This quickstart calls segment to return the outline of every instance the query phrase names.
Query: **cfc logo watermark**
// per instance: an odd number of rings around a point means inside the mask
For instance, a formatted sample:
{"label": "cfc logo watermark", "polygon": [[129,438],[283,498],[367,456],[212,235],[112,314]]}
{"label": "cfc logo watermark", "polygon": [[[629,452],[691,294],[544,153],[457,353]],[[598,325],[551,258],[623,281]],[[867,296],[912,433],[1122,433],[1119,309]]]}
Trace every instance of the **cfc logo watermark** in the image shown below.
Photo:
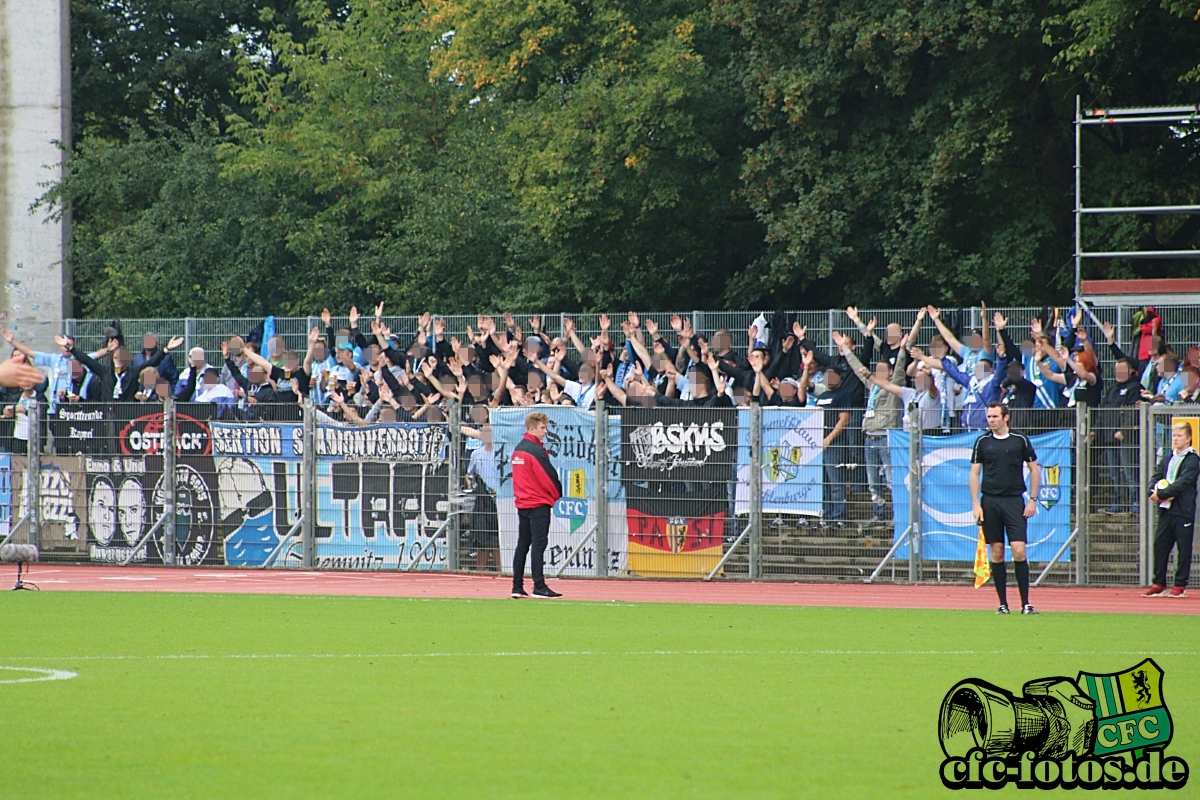
{"label": "cfc logo watermark", "polygon": [[1162,695],[1163,671],[1151,658],[1121,672],[1110,674],[1079,673],[1076,678],[1048,677],[1025,683],[1021,697],[985,681],[973,678],[960,681],[944,696],[939,716],[939,737],[945,758],[940,767],[941,782],[950,789],[998,789],[1009,783],[1024,789],[1078,788],[1093,789],[1106,788],[1179,789],[1187,784],[1190,771],[1185,760],[1164,753],[1173,735],[1172,721]]}

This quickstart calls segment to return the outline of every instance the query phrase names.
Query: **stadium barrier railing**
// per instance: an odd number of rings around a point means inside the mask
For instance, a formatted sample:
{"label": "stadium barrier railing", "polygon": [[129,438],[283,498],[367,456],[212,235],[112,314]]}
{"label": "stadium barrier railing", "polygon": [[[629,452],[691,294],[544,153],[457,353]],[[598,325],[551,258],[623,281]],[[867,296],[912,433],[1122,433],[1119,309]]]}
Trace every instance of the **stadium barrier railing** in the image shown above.
{"label": "stadium barrier railing", "polygon": [[[183,336],[186,344],[171,355],[181,369],[185,367],[186,352],[200,346],[209,354],[220,352],[220,344],[234,335],[245,336],[264,325],[267,317],[189,318],[127,318],[120,321],[125,343],[136,352],[145,333],[154,333],[162,343],[173,336]],[[761,314],[757,311],[648,311],[635,314],[641,324],[653,319],[661,335],[673,342],[672,317],[688,321],[696,333],[708,336],[721,329],[731,331],[734,349],[744,348],[748,328]],[[807,336],[818,346],[833,352],[833,333],[862,337],[843,309],[789,310],[784,314],[806,328]],[[1132,321],[1140,306],[1122,305],[1092,305],[1085,322],[1095,341],[1098,358],[1111,369],[1112,358],[1094,319],[1114,324],[1117,344],[1128,352],[1134,332]],[[1174,303],[1166,296],[1155,306],[1162,317],[1167,340],[1182,354],[1190,344],[1200,343],[1200,306]],[[542,328],[551,337],[563,336],[568,317],[585,344],[601,332],[600,312],[563,313],[545,312],[513,314],[515,324],[525,336],[531,332],[530,319],[539,316]],[[308,332],[316,326],[324,336],[326,328],[319,316],[270,317],[282,347],[304,353]],[[80,347],[90,352],[105,347],[105,331],[114,322],[110,319],[71,319],[63,320],[63,333],[73,336]],[[993,326],[992,316],[998,312],[1006,319],[1009,333],[1018,344],[1031,332],[1030,322],[1043,310],[1036,307],[993,307],[986,310],[986,324]],[[907,333],[917,319],[919,309],[863,308],[857,310],[861,321],[876,319],[876,333],[882,337],[889,323],[895,323]],[[966,341],[971,331],[978,330],[985,321],[980,307],[941,309],[942,320]],[[477,315],[445,315],[444,338],[457,337],[465,343],[467,330],[477,326]],[[393,332],[405,337],[416,335],[418,316],[385,315],[382,320]],[[937,330],[935,323],[926,316],[912,344],[926,348]],[[628,311],[610,312],[610,338],[618,345],[624,343],[620,323],[627,319]],[[347,315],[332,316],[332,327],[336,329],[349,324]],[[361,331],[369,335],[372,316],[363,316],[359,322]],[[506,328],[500,315],[493,315],[501,332]],[[772,320],[773,311],[760,312],[768,323]]]}
{"label": "stadium barrier railing", "polygon": [[[184,403],[154,398],[136,403],[65,403],[49,409],[31,400],[0,421],[0,540],[37,543],[45,561],[398,571],[437,570],[496,573],[509,571],[517,534],[509,455],[524,434],[526,409],[449,405],[444,418],[402,423],[383,415],[368,425],[337,420],[306,401],[301,404]],[[622,407],[598,401],[595,410],[536,405],[551,419],[546,444],[564,487],[564,498],[555,506],[546,561],[548,574],[733,580],[751,579],[970,583],[977,544],[968,484],[971,445],[981,431],[893,429],[880,438],[863,430],[862,411],[851,409],[839,435],[823,446],[842,410],[816,407]],[[1152,565],[1155,511],[1148,498],[1148,481],[1170,441],[1171,422],[1184,420],[1200,429],[1200,405],[1093,408],[1013,410],[1011,427],[1030,436],[1038,455],[1041,485],[1029,534],[1029,558],[1040,585],[1145,585]],[[866,471],[883,465],[873,484]]]}

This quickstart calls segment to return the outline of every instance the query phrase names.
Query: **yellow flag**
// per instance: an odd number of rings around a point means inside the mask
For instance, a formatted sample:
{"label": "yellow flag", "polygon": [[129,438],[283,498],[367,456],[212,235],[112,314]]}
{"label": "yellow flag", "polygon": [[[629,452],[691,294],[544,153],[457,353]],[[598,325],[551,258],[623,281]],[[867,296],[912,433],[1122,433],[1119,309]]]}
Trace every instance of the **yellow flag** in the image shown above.
{"label": "yellow flag", "polygon": [[976,577],[974,582],[975,588],[979,588],[991,578],[990,562],[988,556],[988,551],[983,532],[982,526],[980,526],[978,536],[973,571]]}

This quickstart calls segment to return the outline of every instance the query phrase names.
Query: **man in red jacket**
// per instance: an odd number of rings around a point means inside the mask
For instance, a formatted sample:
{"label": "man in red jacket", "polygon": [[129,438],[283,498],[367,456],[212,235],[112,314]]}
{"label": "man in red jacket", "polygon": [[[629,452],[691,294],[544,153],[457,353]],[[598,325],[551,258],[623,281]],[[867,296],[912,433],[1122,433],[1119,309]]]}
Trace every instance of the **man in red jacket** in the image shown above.
{"label": "man in red jacket", "polygon": [[519,534],[513,562],[513,598],[527,597],[523,584],[526,557],[532,545],[531,572],[534,584],[533,597],[553,598],[562,596],[546,585],[543,572],[544,552],[547,546],[552,507],[562,496],[562,486],[543,444],[549,420],[545,413],[534,412],[527,415],[525,420],[526,434],[513,451],[511,458],[513,488],[519,523]]}

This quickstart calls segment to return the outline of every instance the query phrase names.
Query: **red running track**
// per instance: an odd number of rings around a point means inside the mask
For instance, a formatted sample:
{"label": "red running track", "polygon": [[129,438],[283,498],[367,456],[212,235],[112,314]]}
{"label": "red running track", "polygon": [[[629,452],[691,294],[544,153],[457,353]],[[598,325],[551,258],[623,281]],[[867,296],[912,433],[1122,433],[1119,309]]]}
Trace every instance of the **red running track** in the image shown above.
{"label": "red running track", "polygon": [[[122,567],[48,564],[35,566],[27,577],[46,591],[209,592],[213,593],[335,595],[386,597],[489,599],[507,598],[511,584],[508,576],[459,574],[330,572],[287,570],[272,571],[217,568]],[[898,585],[847,583],[720,582],[574,578],[554,580],[551,584],[569,600],[821,606],[926,609],[994,609],[997,600],[990,584],[978,590],[962,585]],[[1074,588],[1034,588],[1031,600],[1040,611],[1181,614],[1200,614],[1200,594],[1183,599],[1141,598],[1138,589]],[[0,572],[0,587],[15,576],[8,568]],[[1010,597],[1016,601],[1016,587],[1010,587]]]}

